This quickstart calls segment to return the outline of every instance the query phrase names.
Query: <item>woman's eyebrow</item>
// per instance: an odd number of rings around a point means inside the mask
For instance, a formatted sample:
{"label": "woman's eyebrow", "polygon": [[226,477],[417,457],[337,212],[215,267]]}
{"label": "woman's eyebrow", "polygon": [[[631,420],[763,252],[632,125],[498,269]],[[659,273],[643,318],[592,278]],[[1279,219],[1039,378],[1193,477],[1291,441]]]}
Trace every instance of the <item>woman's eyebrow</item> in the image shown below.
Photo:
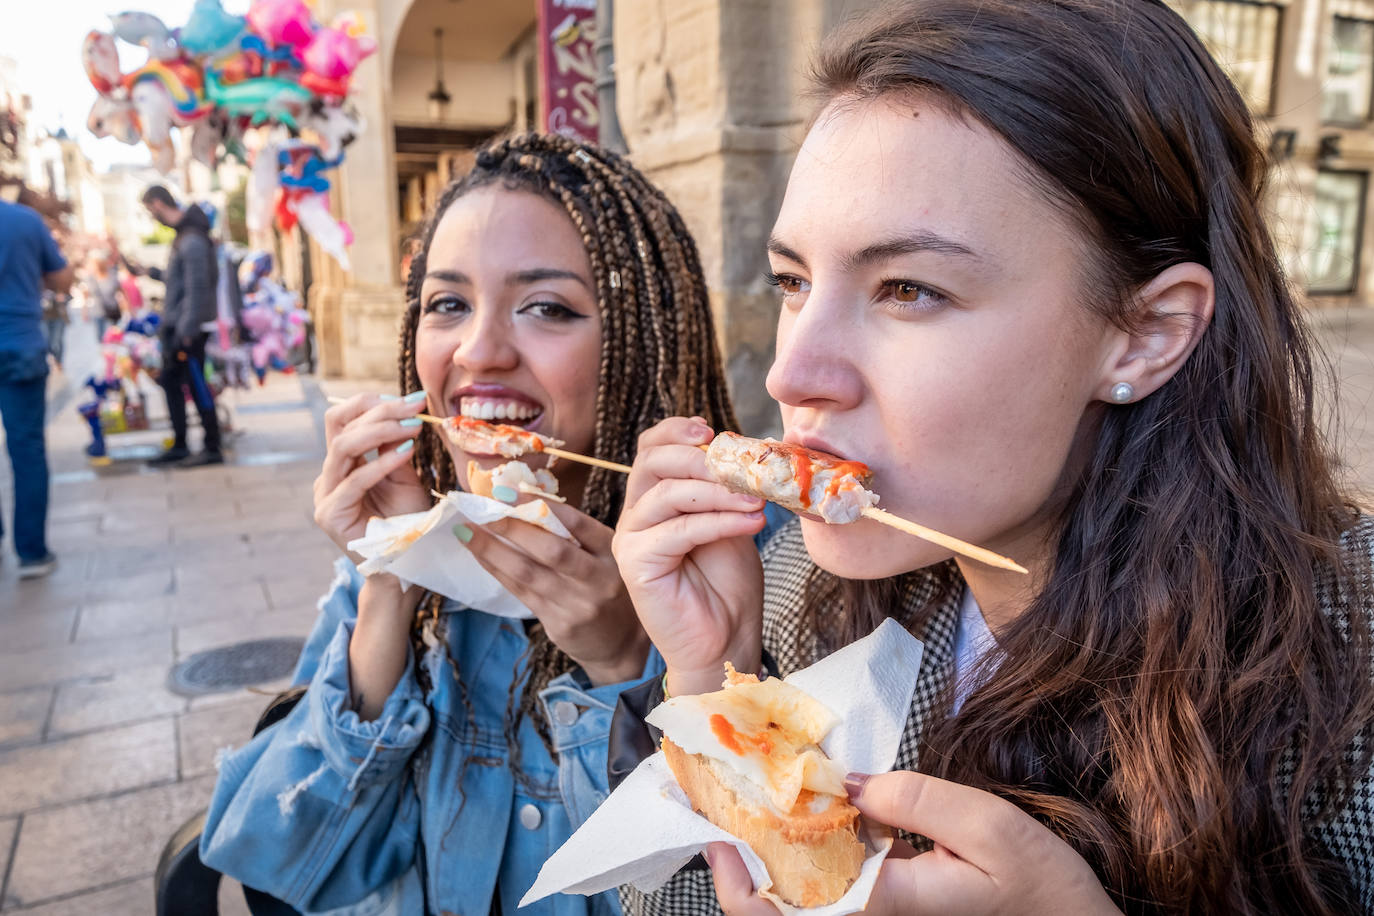
{"label": "woman's eyebrow", "polygon": [[[849,272],[902,255],[920,252],[929,252],[966,258],[976,261],[983,260],[975,251],[962,243],[929,232],[921,231],[908,235],[886,239],[845,255],[842,261],[843,269]],[[771,237],[767,245],[768,251],[797,263],[805,268],[807,263],[800,254],[776,237]]]}
{"label": "woman's eyebrow", "polygon": [[506,286],[521,286],[548,280],[563,279],[572,280],[578,283],[590,291],[590,286],[582,276],[572,271],[554,268],[535,268],[513,272],[507,275]]}
{"label": "woman's eyebrow", "polygon": [[842,262],[846,271],[853,271],[903,255],[922,252],[929,252],[966,258],[976,261],[981,260],[980,256],[966,245],[931,232],[919,231],[911,234],[883,240],[846,255]]}
{"label": "woman's eyebrow", "polygon": [[424,279],[433,279],[462,284],[470,284],[471,280],[467,275],[457,271],[441,269],[427,271]]}

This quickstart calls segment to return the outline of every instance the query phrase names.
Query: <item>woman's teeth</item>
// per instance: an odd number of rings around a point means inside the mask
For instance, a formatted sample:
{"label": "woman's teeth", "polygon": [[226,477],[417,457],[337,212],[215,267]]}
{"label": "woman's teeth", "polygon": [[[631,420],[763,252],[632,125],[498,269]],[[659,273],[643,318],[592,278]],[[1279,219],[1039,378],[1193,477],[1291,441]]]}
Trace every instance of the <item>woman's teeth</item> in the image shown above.
{"label": "woman's teeth", "polygon": [[460,410],[461,416],[489,421],[498,420],[526,421],[536,417],[541,411],[537,408],[519,402],[483,400],[465,398],[461,401]]}

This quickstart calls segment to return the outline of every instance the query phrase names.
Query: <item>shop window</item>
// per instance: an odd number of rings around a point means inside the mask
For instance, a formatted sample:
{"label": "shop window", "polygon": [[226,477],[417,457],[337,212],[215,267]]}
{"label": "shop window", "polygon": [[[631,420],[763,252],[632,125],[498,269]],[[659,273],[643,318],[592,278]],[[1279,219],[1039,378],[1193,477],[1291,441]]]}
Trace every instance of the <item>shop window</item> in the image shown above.
{"label": "shop window", "polygon": [[1254,112],[1265,115],[1272,114],[1275,70],[1284,3],[1255,0],[1176,0],[1173,4],[1192,27],[1235,83]]}
{"label": "shop window", "polygon": [[1367,172],[1327,170],[1319,170],[1316,180],[1314,202],[1316,233],[1307,261],[1308,290],[1315,294],[1350,294],[1356,291],[1358,283],[1359,253],[1362,243],[1364,206],[1368,176]]}
{"label": "shop window", "polygon": [[1371,118],[1371,105],[1374,100],[1374,21],[1337,16],[1333,18],[1328,50],[1326,78],[1323,88],[1322,118],[1325,122],[1342,124],[1361,124]]}

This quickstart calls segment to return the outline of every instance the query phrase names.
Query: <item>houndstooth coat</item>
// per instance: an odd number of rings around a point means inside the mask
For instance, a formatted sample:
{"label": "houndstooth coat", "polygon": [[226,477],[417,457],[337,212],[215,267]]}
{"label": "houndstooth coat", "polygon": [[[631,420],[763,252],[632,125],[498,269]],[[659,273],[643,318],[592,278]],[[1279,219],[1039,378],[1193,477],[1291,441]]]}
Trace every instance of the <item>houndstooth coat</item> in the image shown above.
{"label": "houndstooth coat", "polygon": [[[916,771],[924,725],[949,702],[945,692],[954,678],[954,645],[964,584],[953,561],[930,569],[927,576],[913,577],[893,616],[924,643],[924,653],[914,692],[912,706],[894,768]],[[798,523],[791,523],[771,539],[763,553],[765,576],[763,644],[783,677],[818,660],[814,639],[802,632],[796,619],[807,583],[815,568],[805,549]],[[1374,772],[1356,781],[1349,805],[1330,820],[1310,827],[1310,836],[1348,864],[1351,884],[1360,899],[1351,902],[1353,912],[1374,914],[1374,776]],[[721,916],[709,869],[688,866],[657,891],[646,894],[629,885],[619,888],[625,916]],[[1364,517],[1344,538],[1351,561],[1349,573],[1364,576],[1365,594],[1374,594],[1371,560],[1374,556],[1374,518]],[[1344,631],[1351,609],[1333,571],[1320,578],[1317,587],[1325,608]]]}

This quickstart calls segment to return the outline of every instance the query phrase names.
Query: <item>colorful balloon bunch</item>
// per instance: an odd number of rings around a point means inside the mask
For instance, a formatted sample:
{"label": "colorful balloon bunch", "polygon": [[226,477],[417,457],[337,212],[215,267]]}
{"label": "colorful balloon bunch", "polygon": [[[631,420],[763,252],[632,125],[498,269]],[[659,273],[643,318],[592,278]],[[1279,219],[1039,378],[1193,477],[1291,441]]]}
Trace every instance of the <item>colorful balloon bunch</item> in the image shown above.
{"label": "colorful balloon bunch", "polygon": [[[346,102],[351,76],[361,61],[377,49],[355,14],[345,12],[328,25],[315,22],[304,0],[254,0],[245,17],[225,13],[219,0],[196,0],[190,19],[179,29],[169,29],[157,16],[135,10],[111,16],[112,32],[89,31],[82,46],[83,66],[99,94],[86,124],[97,137],[112,136],[126,144],[146,143],[159,170],[167,173],[177,164],[172,129],[190,129],[192,157],[213,168],[222,151],[249,162],[244,136],[247,131],[262,127],[266,134],[252,157],[249,209],[250,228],[264,228],[273,217],[286,232],[297,223],[347,270],[347,248],[353,237],[347,225],[332,218],[326,195],[331,183],[324,173],[342,162],[344,147],[362,130],[362,122]],[[148,50],[147,62],[130,73],[121,73],[115,38]]]}
{"label": "colorful balloon bunch", "polygon": [[304,344],[308,329],[309,313],[301,307],[299,297],[271,280],[268,275],[272,268],[272,256],[264,252],[245,258],[240,268],[240,283],[244,293],[244,302],[240,322],[250,343],[249,348],[252,368],[261,385],[268,369],[289,373],[294,371],[292,353]]}

